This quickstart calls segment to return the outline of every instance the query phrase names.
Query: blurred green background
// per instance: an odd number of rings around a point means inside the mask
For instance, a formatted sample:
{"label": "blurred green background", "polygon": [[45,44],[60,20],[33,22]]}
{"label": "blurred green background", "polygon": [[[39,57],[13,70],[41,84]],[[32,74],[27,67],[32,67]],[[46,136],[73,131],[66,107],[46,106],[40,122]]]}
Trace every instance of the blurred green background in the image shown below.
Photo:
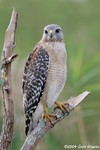
{"label": "blurred green background", "polygon": [[[35,45],[41,38],[44,26],[48,24],[54,23],[59,24],[62,28],[64,33],[66,48],[67,46],[68,60],[68,78],[64,89],[59,98],[60,99],[65,100],[71,96],[76,96],[80,93],[86,90],[91,91],[91,95],[74,111],[45,135],[36,148],[36,150],[63,150],[65,145],[91,145],[100,145],[100,1],[98,0],[49,0],[51,1],[43,0],[23,0],[25,1],[17,0],[0,0],[0,50],[1,48],[0,55],[2,50],[4,39],[4,35],[9,22],[13,7],[15,7],[19,15],[18,26],[16,34],[16,48],[14,49],[14,53],[18,53],[19,57],[13,63],[13,67],[12,71],[13,75],[14,100],[15,110],[15,122],[14,139],[11,145],[11,150],[19,150],[25,138],[24,129],[24,114],[22,101],[21,88],[21,82],[24,65],[27,56]],[[2,108],[0,114],[0,130],[2,125]],[[2,104],[2,98],[0,92],[0,109]]]}

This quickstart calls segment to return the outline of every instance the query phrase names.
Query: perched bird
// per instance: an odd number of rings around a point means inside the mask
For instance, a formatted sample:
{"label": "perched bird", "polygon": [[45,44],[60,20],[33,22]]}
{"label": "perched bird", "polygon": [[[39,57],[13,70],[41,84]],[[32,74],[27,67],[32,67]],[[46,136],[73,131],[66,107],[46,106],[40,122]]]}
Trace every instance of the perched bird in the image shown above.
{"label": "perched bird", "polygon": [[67,57],[65,45],[63,39],[63,34],[62,30],[60,26],[55,24],[52,24],[45,26],[43,33],[42,39],[40,41],[29,55],[25,64],[24,72],[23,76],[22,87],[23,99],[25,114],[26,129],[25,130],[26,136],[29,132],[31,124],[36,123],[37,123],[40,117],[42,117],[43,111],[44,113],[44,117],[45,121],[49,120],[51,123],[51,117],[55,117],[51,114],[49,114],[47,108],[50,108],[54,103],[63,111],[66,109],[64,104],[60,103],[61,102],[56,101],[64,86],[65,85],[67,68],[66,65],[66,61]]}

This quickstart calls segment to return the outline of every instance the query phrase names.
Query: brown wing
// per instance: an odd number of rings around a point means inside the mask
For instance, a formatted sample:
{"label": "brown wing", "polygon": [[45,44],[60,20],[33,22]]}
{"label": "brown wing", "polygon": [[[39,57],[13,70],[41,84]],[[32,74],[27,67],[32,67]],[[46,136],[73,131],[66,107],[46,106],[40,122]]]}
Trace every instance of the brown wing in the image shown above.
{"label": "brown wing", "polygon": [[26,117],[26,136],[27,134],[29,129],[30,123],[32,116],[32,115],[35,111],[37,107],[39,102],[40,102],[45,85],[47,77],[48,71],[49,60],[49,56],[47,52],[42,47],[38,46],[29,56],[26,62],[24,72],[22,87],[24,102],[24,106]]}

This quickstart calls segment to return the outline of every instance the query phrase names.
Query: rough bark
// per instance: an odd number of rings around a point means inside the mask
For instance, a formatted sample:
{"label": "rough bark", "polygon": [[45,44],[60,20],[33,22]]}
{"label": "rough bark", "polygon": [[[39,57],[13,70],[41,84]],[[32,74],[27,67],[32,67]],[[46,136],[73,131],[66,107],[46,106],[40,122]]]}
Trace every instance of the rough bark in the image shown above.
{"label": "rough bark", "polygon": [[[19,150],[34,150],[34,149],[40,140],[46,133],[47,132],[53,127],[49,122],[47,123],[45,123],[43,119],[41,119],[38,124],[36,128],[27,136],[25,141],[21,149]],[[77,106],[78,105],[91,93],[86,91],[76,97],[72,97],[67,101],[65,102],[67,102],[66,107],[67,108],[69,109],[69,113],[66,111],[65,113],[61,113],[63,112],[59,109],[58,108],[53,111],[52,114],[56,114],[56,118],[52,118],[52,121],[54,125],[56,124],[70,114],[70,112],[74,110],[75,106],[76,108]]]}
{"label": "rough bark", "polygon": [[13,97],[13,93],[11,79],[11,63],[17,56],[17,54],[13,54],[13,50],[15,46],[15,31],[16,31],[18,15],[14,8],[13,10],[10,22],[6,31],[5,36],[4,44],[2,52],[1,65],[2,65],[1,70],[2,89],[2,95],[3,113],[3,122],[1,134],[0,139],[0,150],[8,150],[12,141],[13,137],[14,123],[14,107],[13,102],[14,98]]}
{"label": "rough bark", "polygon": [[[2,78],[2,84],[3,110],[3,122],[1,134],[0,139],[0,150],[9,150],[13,137],[14,125],[14,107],[13,102],[14,102],[12,85],[11,80],[11,64],[13,60],[17,57],[17,54],[13,54],[13,50],[15,46],[15,33],[17,25],[18,15],[14,8],[13,10],[10,22],[5,34],[5,39],[3,48],[2,53],[2,62],[1,60],[2,65],[1,76],[2,74],[1,80]],[[64,114],[60,109],[57,108],[51,113],[56,115],[56,117],[51,119],[53,123],[55,125],[53,126],[48,122],[46,124],[43,119],[40,119],[40,120],[37,126],[26,138],[21,150],[33,150],[36,146],[40,140],[45,134],[60,121],[70,114],[70,112],[74,110],[74,108],[88,96],[90,92],[84,91],[86,92],[84,92],[76,97],[72,97],[67,101],[66,108],[70,109],[68,114],[67,110]]]}

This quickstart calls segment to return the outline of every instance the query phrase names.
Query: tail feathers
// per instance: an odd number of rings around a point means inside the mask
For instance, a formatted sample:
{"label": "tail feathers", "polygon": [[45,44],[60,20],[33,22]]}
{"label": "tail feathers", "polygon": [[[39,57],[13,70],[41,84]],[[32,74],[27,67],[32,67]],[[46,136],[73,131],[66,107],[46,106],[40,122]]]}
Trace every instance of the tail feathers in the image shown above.
{"label": "tail feathers", "polygon": [[26,124],[25,131],[26,136],[27,136],[30,126],[30,119],[27,115],[26,117],[26,121],[25,119]]}
{"label": "tail feathers", "polygon": [[[28,133],[29,134],[37,125],[39,120],[42,116],[43,112],[43,106],[40,102],[39,105],[37,107],[36,111],[34,113],[30,112],[31,113],[26,113],[26,117],[25,121],[26,125],[25,131],[26,137]],[[33,114],[33,115],[32,116],[32,114]]]}

